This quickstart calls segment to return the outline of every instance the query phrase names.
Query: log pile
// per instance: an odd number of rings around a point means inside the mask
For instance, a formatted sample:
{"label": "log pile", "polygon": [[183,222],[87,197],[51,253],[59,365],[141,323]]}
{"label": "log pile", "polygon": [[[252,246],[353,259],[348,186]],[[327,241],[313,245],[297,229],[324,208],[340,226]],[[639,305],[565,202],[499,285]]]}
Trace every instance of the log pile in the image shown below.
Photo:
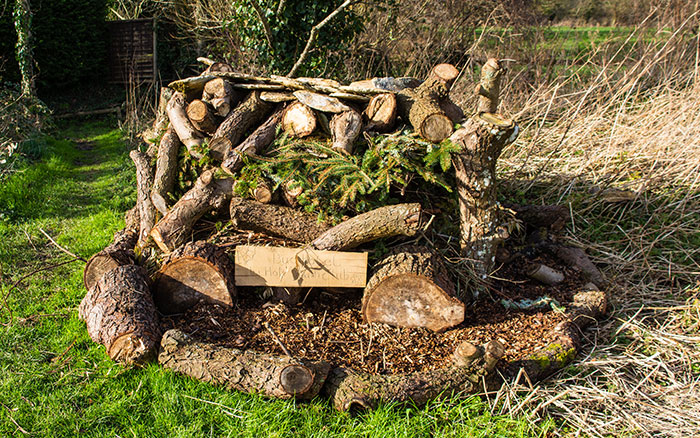
{"label": "log pile", "polygon": [[[154,140],[156,147],[130,153],[137,172],[137,204],[126,217],[126,227],[115,236],[113,243],[91,258],[85,269],[84,282],[88,292],[80,306],[80,317],[86,322],[91,339],[104,345],[111,359],[126,364],[142,364],[157,357],[159,363],[178,372],[235,389],[283,398],[309,399],[321,393],[331,396],[337,408],[372,407],[380,400],[424,402],[446,391],[476,392],[504,352],[499,345],[474,346],[467,342],[455,352],[455,363],[448,369],[405,376],[372,376],[320,362],[205,344],[175,329],[162,335],[158,327],[158,314],[182,313],[202,302],[232,307],[245,288],[236,288],[233,263],[234,246],[222,247],[212,243],[213,221],[224,223],[228,232],[256,232],[284,242],[288,246],[330,251],[371,250],[373,241],[391,242],[394,247],[374,263],[360,306],[366,323],[382,323],[400,327],[423,327],[440,333],[464,322],[468,294],[460,293],[440,251],[425,245],[406,244],[409,238],[425,234],[433,219],[418,202],[391,203],[337,222],[334,226],[301,209],[298,201],[304,193],[290,181],[277,181],[261,175],[245,197],[236,192],[237,176],[251,158],[274,156],[273,142],[281,138],[316,138],[327,142],[330,149],[351,157],[362,138],[408,128],[423,141],[438,144],[446,140],[460,147],[451,157],[454,168],[462,254],[477,281],[485,284],[495,262],[501,235],[502,209],[496,201],[495,166],[500,152],[518,136],[517,123],[497,113],[502,68],[495,58],[485,64],[476,94],[478,112],[469,116],[450,99],[449,91],[460,72],[450,64],[436,65],[423,82],[413,78],[376,78],[344,85],[334,80],[317,78],[259,77],[236,72],[230,65],[215,63],[199,76],[176,81],[163,88],[155,124],[143,137]],[[603,288],[605,280],[580,250],[549,248],[585,272],[588,278]],[[188,189],[178,193],[177,181],[183,156],[203,166]],[[293,306],[315,293],[297,288],[276,288],[271,296]],[[528,223],[551,220],[551,226],[564,226],[552,214],[513,207],[517,218]],[[545,282],[558,279],[543,265],[531,275]]]}

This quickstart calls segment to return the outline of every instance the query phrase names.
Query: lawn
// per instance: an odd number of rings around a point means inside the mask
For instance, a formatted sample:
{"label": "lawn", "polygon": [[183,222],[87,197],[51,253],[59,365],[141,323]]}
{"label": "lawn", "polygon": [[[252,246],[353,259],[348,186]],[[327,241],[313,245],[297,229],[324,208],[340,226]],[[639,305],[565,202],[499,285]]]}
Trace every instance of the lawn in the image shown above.
{"label": "lawn", "polygon": [[552,420],[533,421],[522,415],[510,416],[501,402],[479,397],[438,401],[423,408],[387,406],[355,416],[337,412],[324,400],[299,404],[232,392],[171,373],[154,364],[142,369],[129,369],[111,363],[102,346],[91,342],[76,310],[85,292],[82,282],[83,262],[72,258],[50,242],[43,231],[64,248],[86,259],[109,243],[114,232],[123,227],[123,213],[135,203],[134,169],[128,155],[128,148],[113,119],[66,124],[58,128],[38,157],[23,165],[0,185],[0,296],[7,299],[0,304],[0,436],[211,436],[348,436],[527,437],[548,436],[558,425]]}

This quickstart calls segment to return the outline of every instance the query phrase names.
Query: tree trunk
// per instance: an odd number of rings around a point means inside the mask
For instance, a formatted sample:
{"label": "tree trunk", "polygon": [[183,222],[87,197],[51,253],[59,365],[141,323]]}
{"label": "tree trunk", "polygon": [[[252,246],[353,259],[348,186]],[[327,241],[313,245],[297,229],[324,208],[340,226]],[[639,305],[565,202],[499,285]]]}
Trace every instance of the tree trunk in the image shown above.
{"label": "tree trunk", "polygon": [[297,138],[303,138],[313,133],[317,125],[316,117],[313,111],[307,106],[300,102],[294,102],[286,108],[282,117],[282,127],[289,136]]}
{"label": "tree trunk", "polygon": [[388,132],[394,128],[397,111],[397,103],[395,94],[387,93],[374,96],[370,101],[363,114],[366,124],[365,131]]}
{"label": "tree trunk", "polygon": [[79,317],[86,322],[88,332],[92,340],[104,345],[110,358],[117,362],[127,364],[142,364],[154,358],[161,335],[156,309],[149,289],[147,272],[142,267],[135,265],[127,265],[114,268],[103,275],[94,287],[90,289],[80,304]]}
{"label": "tree trunk", "polygon": [[330,121],[330,128],[333,140],[332,148],[338,151],[348,154],[352,154],[355,141],[361,132],[362,126],[362,119],[359,113],[355,110],[351,110],[335,114]]}
{"label": "tree trunk", "polygon": [[440,332],[460,324],[465,318],[465,305],[455,297],[455,287],[447,272],[441,255],[435,251],[423,246],[407,246],[393,251],[377,263],[365,289],[362,301],[362,310],[363,318],[367,323],[379,322],[398,327],[424,327],[436,332]]}
{"label": "tree trunk", "polygon": [[150,193],[153,186],[153,173],[146,155],[137,150],[131,150],[130,156],[136,166],[137,182],[137,204],[139,212],[140,224],[139,238],[137,246],[141,247],[145,244],[152,229],[155,223],[156,210],[150,198]]}
{"label": "tree trunk", "polygon": [[188,117],[196,129],[207,134],[213,134],[216,130],[217,126],[217,122],[214,110],[207,102],[197,99],[195,99],[188,105],[186,110]]}
{"label": "tree trunk", "polygon": [[150,198],[155,208],[163,215],[167,214],[168,206],[168,195],[173,189],[177,177],[178,165],[178,157],[179,149],[181,144],[173,128],[169,128],[162,137],[158,151],[153,187],[150,194]]}
{"label": "tree trunk", "polygon": [[229,82],[222,78],[217,78],[208,82],[204,87],[202,99],[210,104],[213,108],[215,114],[220,117],[226,117],[234,106],[240,102],[241,98],[240,93],[233,89],[233,88]]}
{"label": "tree trunk", "polygon": [[518,127],[512,120],[507,120],[493,114],[483,114],[475,116],[467,121],[464,127],[455,132],[450,138],[453,143],[463,147],[460,153],[453,155],[453,163],[455,168],[460,214],[460,242],[463,256],[467,259],[479,281],[483,281],[492,273],[497,246],[503,238],[500,228],[499,208],[496,197],[496,162],[503,148],[517,137]]}
{"label": "tree trunk", "polygon": [[179,92],[174,93],[167,106],[167,110],[171,126],[175,131],[179,139],[185,146],[193,158],[197,159],[201,159],[203,155],[201,148],[204,142],[201,134],[194,127],[187,116],[186,111],[186,103],[185,96]]}
{"label": "tree trunk", "polygon": [[303,243],[309,243],[330,228],[327,224],[319,223],[316,216],[302,211],[287,207],[268,204],[268,205],[237,197],[231,200],[230,211],[231,221],[235,229],[244,230],[250,230]]}
{"label": "tree trunk", "polygon": [[134,249],[138,241],[138,225],[134,228],[129,228],[127,223],[127,227],[117,232],[112,243],[101,251],[91,257],[88,261],[84,269],[83,279],[86,290],[91,290],[105,273],[119,266],[134,264],[135,260]]}
{"label": "tree trunk", "polygon": [[290,399],[309,400],[318,395],[327,377],[330,367],[328,363],[317,361],[297,361],[289,357],[257,352],[250,350],[241,350],[195,341],[180,330],[169,330],[164,334],[158,359],[160,364],[174,371],[203,381],[222,385],[228,388],[248,393],[255,393],[282,399]]}
{"label": "tree trunk", "polygon": [[238,145],[243,135],[253,126],[265,117],[273,109],[273,104],[261,100],[259,92],[253,91],[246,99],[230,112],[215,132],[210,142],[211,157],[217,160],[223,160],[227,152],[232,148]]}
{"label": "tree trunk", "polygon": [[372,210],[349,219],[328,230],[316,238],[312,243],[313,247],[320,250],[333,250],[338,251],[351,249],[373,240],[400,235],[413,236],[426,225],[420,204],[414,203],[410,204],[400,204],[382,207]]}
{"label": "tree trunk", "polygon": [[236,289],[234,283],[234,265],[223,250],[214,245],[201,241],[188,243],[177,249],[168,256],[156,276],[156,281],[154,287],[154,297],[157,308],[165,314],[181,313],[203,300],[208,302],[231,307],[236,296]]}
{"label": "tree trunk", "polygon": [[243,162],[242,155],[257,155],[262,154],[267,147],[274,142],[277,134],[277,129],[281,121],[284,110],[282,106],[270,116],[266,122],[261,125],[242,142],[234,148],[227,151],[225,155],[221,166],[223,170],[232,175],[243,167]]}
{"label": "tree trunk", "polygon": [[188,238],[193,226],[199,218],[208,212],[220,209],[231,199],[233,180],[229,179],[215,179],[215,169],[209,169],[201,174],[195,183],[194,187],[184,194],[181,198],[155,226],[151,231],[151,235],[162,251],[169,253],[184,243]]}

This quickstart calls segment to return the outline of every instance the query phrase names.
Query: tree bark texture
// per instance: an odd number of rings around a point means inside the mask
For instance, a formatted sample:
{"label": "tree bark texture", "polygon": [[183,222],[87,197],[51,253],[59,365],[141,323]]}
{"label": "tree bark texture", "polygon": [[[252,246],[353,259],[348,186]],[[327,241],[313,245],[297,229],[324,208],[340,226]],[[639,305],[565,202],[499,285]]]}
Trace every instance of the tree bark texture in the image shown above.
{"label": "tree bark texture", "polygon": [[308,136],[315,131],[317,124],[317,120],[313,110],[301,102],[294,102],[286,108],[282,117],[282,128],[290,137],[301,138]]}
{"label": "tree bark texture", "polygon": [[182,144],[184,144],[191,156],[196,159],[201,159],[203,156],[201,149],[204,142],[202,135],[193,125],[187,116],[186,109],[186,100],[184,94],[177,92],[174,93],[167,106],[167,111],[171,126],[175,131]]}
{"label": "tree bark texture", "polygon": [[173,128],[169,128],[162,137],[158,150],[153,187],[150,194],[151,201],[155,208],[163,215],[167,214],[168,206],[168,195],[173,189],[176,180],[178,168],[178,155],[181,144]]}
{"label": "tree bark texture", "polygon": [[436,332],[440,332],[462,323],[465,316],[465,305],[455,297],[455,287],[447,272],[442,257],[438,252],[422,246],[408,246],[396,249],[379,261],[374,267],[374,271],[367,284],[362,301],[362,309],[363,319],[369,323],[378,322],[397,327],[424,327]]}
{"label": "tree bark texture", "polygon": [[151,232],[151,236],[162,251],[169,253],[184,243],[188,238],[193,226],[199,218],[210,211],[217,210],[226,205],[232,196],[233,180],[227,178],[223,179],[215,179],[215,169],[209,169],[201,174],[195,183],[194,187],[184,194],[181,198],[155,226]]}
{"label": "tree bark texture", "polygon": [[256,393],[275,398],[288,399],[310,400],[319,393],[327,377],[330,367],[328,363],[317,361],[298,361],[289,357],[257,352],[250,350],[240,350],[196,341],[179,330],[169,330],[163,335],[158,361],[164,366],[176,372],[204,381],[224,386],[228,388],[248,393]]}
{"label": "tree bark texture", "polygon": [[202,300],[208,302],[231,307],[236,296],[236,290],[233,277],[234,271],[233,264],[224,251],[216,246],[202,241],[188,243],[173,251],[166,259],[157,274],[154,286],[154,297],[157,308],[164,314],[182,313]]}
{"label": "tree bark texture", "polygon": [[329,125],[333,139],[332,148],[343,153],[352,154],[355,140],[357,139],[362,129],[362,119],[360,115],[356,110],[351,110],[335,114],[332,118]]}
{"label": "tree bark texture", "polygon": [[113,242],[101,251],[91,257],[84,268],[83,279],[86,290],[90,291],[105,273],[119,266],[134,264],[135,262],[134,248],[138,242],[138,225],[135,229],[126,227],[116,233]]}
{"label": "tree bark texture", "polygon": [[234,148],[226,151],[223,161],[221,166],[223,170],[232,175],[243,167],[243,160],[242,155],[260,155],[269,145],[273,143],[276,137],[278,127],[281,121],[284,110],[284,106],[280,106],[265,122],[256,129],[242,142]]}
{"label": "tree bark texture", "polygon": [[227,151],[239,144],[243,135],[252,127],[261,121],[272,109],[274,105],[260,99],[260,92],[256,91],[250,93],[248,97],[229,113],[214,134],[210,142],[210,149],[212,158],[219,160],[223,160]]}
{"label": "tree bark texture", "polygon": [[374,131],[382,133],[387,132],[393,129],[395,124],[397,111],[397,106],[396,95],[388,93],[375,96],[372,98],[364,111],[363,116],[365,123],[365,131]]}
{"label": "tree bark texture", "polygon": [[150,198],[150,195],[153,185],[154,176],[147,155],[137,150],[131,150],[130,156],[136,167],[137,185],[137,203],[140,221],[140,226],[138,246],[143,246],[146,242],[151,231],[155,223],[156,215],[156,210]]}
{"label": "tree bark texture", "polygon": [[305,212],[288,207],[270,204],[262,204],[258,202],[237,197],[233,197],[230,206],[230,217],[234,228],[241,230],[250,230],[267,234],[302,243],[309,243],[330,228],[326,223],[319,223],[316,216]]}
{"label": "tree bark texture", "polygon": [[316,238],[312,243],[313,247],[320,250],[333,250],[337,251],[351,249],[373,240],[400,235],[413,236],[426,225],[420,204],[416,203],[400,204],[382,207],[372,210],[349,219],[328,230]]}
{"label": "tree bark texture", "polygon": [[158,321],[158,317],[148,284],[148,277],[145,269],[136,265],[125,265],[114,268],[103,275],[94,287],[90,289],[80,304],[79,317],[86,322],[88,332],[92,340],[105,346],[109,357],[116,362],[127,364],[142,364],[155,358],[161,334]]}
{"label": "tree bark texture", "polygon": [[468,120],[464,127],[455,132],[450,138],[452,142],[462,147],[461,151],[453,156],[453,164],[455,168],[460,214],[460,242],[463,256],[468,259],[474,273],[481,282],[491,274],[494,265],[496,248],[502,238],[500,231],[499,210],[496,197],[496,162],[503,148],[517,137],[518,129],[514,122],[492,115],[490,117],[476,116]]}

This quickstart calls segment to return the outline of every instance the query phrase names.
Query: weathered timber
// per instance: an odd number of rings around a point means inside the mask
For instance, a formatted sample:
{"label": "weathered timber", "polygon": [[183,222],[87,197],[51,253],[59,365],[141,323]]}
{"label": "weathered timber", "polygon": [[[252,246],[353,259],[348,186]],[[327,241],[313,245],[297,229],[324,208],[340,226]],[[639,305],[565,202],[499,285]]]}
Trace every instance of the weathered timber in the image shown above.
{"label": "weathered timber", "polygon": [[193,126],[186,113],[186,103],[185,96],[179,92],[174,93],[167,106],[167,111],[171,124],[181,142],[185,145],[190,155],[196,159],[204,157],[201,149],[204,140],[201,133]]}
{"label": "weathered timber", "polygon": [[231,307],[236,296],[236,290],[233,277],[234,265],[223,250],[212,244],[201,241],[187,243],[169,254],[156,276],[154,287],[154,298],[157,308],[164,314],[180,313],[202,301]]}
{"label": "weathered timber", "polygon": [[[143,140],[154,145],[157,139],[169,126],[169,120],[167,112],[167,106],[170,99],[172,98],[173,90],[167,87],[161,87],[158,106],[156,110],[156,116],[153,125],[148,129],[142,133]],[[152,151],[150,147],[147,153],[151,158],[155,156],[155,152],[156,148],[154,147]]]}
{"label": "weathered timber", "polygon": [[94,286],[105,273],[119,266],[133,264],[135,263],[134,249],[138,241],[138,224],[130,227],[128,223],[125,228],[116,233],[112,243],[101,251],[93,255],[88,261],[84,269],[83,280],[86,290],[91,290]]}
{"label": "weathered timber", "polygon": [[178,163],[178,155],[181,144],[173,128],[169,128],[162,137],[160,143],[157,156],[156,167],[153,185],[150,195],[151,202],[158,211],[163,215],[167,214],[168,206],[168,195],[173,189],[177,177]]}
{"label": "weathered timber", "polygon": [[169,253],[178,247],[187,240],[195,222],[205,214],[213,210],[217,210],[226,205],[232,196],[233,180],[228,178],[219,179],[215,178],[215,169],[210,169],[203,172],[195,183],[193,188],[184,194],[180,199],[152,229],[151,236],[162,251]]}
{"label": "weathered timber", "polygon": [[475,89],[478,96],[477,113],[496,113],[499,105],[500,85],[501,78],[503,71],[498,60],[494,58],[490,58],[482,68],[480,78],[480,82]]}
{"label": "weathered timber", "polygon": [[195,76],[171,82],[168,87],[183,95],[188,101],[201,96],[206,83],[215,78],[215,76],[208,74],[205,75]]}
{"label": "weathered timber", "polygon": [[363,114],[364,119],[366,124],[365,131],[388,132],[393,129],[395,124],[397,111],[397,103],[395,94],[385,93],[373,97],[370,101]]}
{"label": "weathered timber", "polygon": [[349,219],[329,229],[314,240],[311,245],[318,250],[344,250],[351,249],[373,240],[400,235],[413,236],[427,225],[420,204],[416,203],[402,204],[380,207]]}
{"label": "weathered timber", "polygon": [[217,160],[223,160],[227,151],[239,144],[243,135],[252,127],[261,121],[273,109],[273,104],[260,100],[260,93],[256,91],[249,94],[247,98],[231,111],[220,125],[214,134],[210,142],[210,146],[211,156]]}
{"label": "weathered timber", "polygon": [[178,330],[169,330],[163,335],[158,362],[167,368],[200,380],[224,386],[228,388],[248,393],[255,393],[282,399],[291,399],[308,400],[318,395],[327,377],[330,367],[328,363],[320,361],[296,360],[287,356],[281,356],[249,350],[240,350],[197,341]]}
{"label": "weathered timber", "polygon": [[514,122],[497,115],[482,115],[474,116],[466,121],[464,127],[455,132],[449,139],[454,143],[461,146],[462,150],[453,156],[453,162],[457,179],[457,189],[460,212],[460,243],[464,257],[468,259],[474,272],[480,280],[485,280],[492,271],[497,245],[503,240],[498,204],[496,198],[496,162],[503,148],[517,138],[518,128]]}
{"label": "weathered timber", "polygon": [[288,92],[284,91],[281,92],[277,91],[263,91],[260,96],[262,100],[273,103],[277,103],[288,102],[293,101],[297,99],[292,92]]}
{"label": "weathered timber", "polygon": [[195,99],[188,104],[186,111],[189,118],[195,128],[201,132],[208,134],[211,134],[215,132],[217,127],[217,120],[212,106],[203,100]]}
{"label": "weathered timber", "polygon": [[131,150],[130,156],[136,167],[137,185],[137,205],[139,213],[140,222],[138,246],[143,246],[146,242],[151,231],[155,223],[156,215],[156,210],[150,198],[150,194],[153,186],[154,175],[148,159],[147,155],[137,150]]}
{"label": "weathered timber", "polygon": [[362,119],[360,115],[357,111],[350,109],[351,110],[335,114],[332,118],[329,125],[333,140],[332,145],[333,149],[346,154],[352,154],[355,140],[357,139],[362,129]]}
{"label": "weathered timber", "polygon": [[208,66],[208,68],[203,71],[201,75],[211,75],[217,73],[230,73],[235,72],[233,68],[230,64],[226,63],[218,62],[214,62]]}
{"label": "weathered timber", "polygon": [[242,230],[250,230],[284,238],[290,240],[303,243],[309,243],[330,228],[326,223],[319,223],[316,216],[305,212],[288,207],[269,204],[262,204],[258,202],[234,196],[230,205],[230,217],[234,228]]}
{"label": "weathered timber", "polygon": [[352,108],[342,103],[337,98],[304,90],[299,90],[292,93],[300,102],[313,109],[319,111],[333,113],[340,113],[353,110]]}
{"label": "weathered timber", "polygon": [[564,275],[560,272],[550,267],[543,264],[537,264],[527,271],[527,275],[532,278],[544,284],[550,285],[554,285],[560,283],[565,279]]}
{"label": "weathered timber", "polygon": [[455,287],[447,272],[441,255],[434,250],[423,246],[408,246],[396,249],[375,264],[373,273],[365,288],[362,300],[362,318],[369,323],[377,322],[399,327],[424,327],[436,332],[440,332],[460,324],[465,319],[465,305],[455,297]]}
{"label": "weathered timber", "polygon": [[92,340],[105,346],[108,356],[116,362],[127,364],[142,364],[154,358],[157,351],[161,333],[159,326],[157,313],[148,284],[148,277],[144,268],[136,265],[123,265],[106,272],[88,292],[81,302],[79,309],[79,317],[86,322],[88,333]]}
{"label": "weathered timber", "polygon": [[226,151],[221,166],[223,170],[232,175],[237,171],[241,169],[243,165],[243,155],[260,155],[275,139],[277,134],[277,130],[280,124],[284,110],[284,106],[280,106],[267,120],[256,129],[242,142],[234,148]]}
{"label": "weathered timber", "polygon": [[283,113],[281,122],[283,130],[291,137],[302,138],[307,136],[315,131],[317,124],[317,120],[313,110],[301,102],[294,102],[287,107]]}
{"label": "weathered timber", "polygon": [[423,82],[417,78],[409,77],[401,77],[397,78],[391,77],[376,77],[370,79],[352,82],[349,86],[356,88],[371,88],[389,91],[397,93],[407,88],[416,88]]}

